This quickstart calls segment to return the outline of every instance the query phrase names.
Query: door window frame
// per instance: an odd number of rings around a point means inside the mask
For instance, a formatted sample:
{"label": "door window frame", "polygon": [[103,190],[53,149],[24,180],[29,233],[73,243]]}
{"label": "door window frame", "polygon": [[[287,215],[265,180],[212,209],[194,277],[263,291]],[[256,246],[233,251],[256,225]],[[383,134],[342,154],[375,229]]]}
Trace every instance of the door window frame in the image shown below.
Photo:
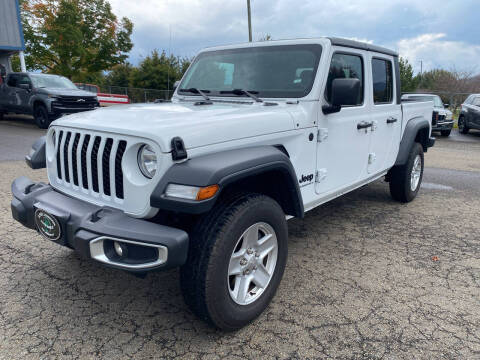
{"label": "door window frame", "polygon": [[[394,64],[392,60],[393,59],[388,59],[388,58],[375,55],[371,57],[370,63],[371,67],[372,89],[372,104],[375,106],[390,105],[395,104],[396,98],[396,80],[394,70]],[[374,95],[373,71],[373,70],[373,60],[380,60],[388,62],[390,62],[391,67],[392,89],[392,98],[390,102],[375,102]]]}
{"label": "door window frame", "polygon": [[[332,60],[334,56],[338,54],[343,55],[355,56],[360,58],[362,65],[362,101],[360,104],[352,105],[346,105],[341,108],[350,108],[361,107],[365,106],[366,81],[365,76],[366,76],[365,61],[363,53],[358,53],[353,51],[335,50],[332,54],[330,58],[329,66],[328,67],[328,72],[330,69],[332,64]],[[327,73],[326,79],[326,83],[324,89],[324,98],[327,103],[330,103],[327,97],[328,75]]]}

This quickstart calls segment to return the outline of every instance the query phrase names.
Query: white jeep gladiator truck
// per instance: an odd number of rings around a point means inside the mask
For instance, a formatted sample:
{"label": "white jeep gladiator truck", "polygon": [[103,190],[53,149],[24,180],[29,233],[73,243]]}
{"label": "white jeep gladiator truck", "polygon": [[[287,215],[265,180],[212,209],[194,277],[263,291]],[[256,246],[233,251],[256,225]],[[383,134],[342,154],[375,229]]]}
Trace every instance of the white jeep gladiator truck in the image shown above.
{"label": "white jeep gladiator truck", "polygon": [[49,184],[33,182],[25,177],[17,178],[12,185],[13,200],[11,206],[13,217],[28,228],[35,229],[50,241],[69,247],[89,258],[109,266],[138,274],[180,266],[181,288],[186,301],[194,313],[214,326],[226,330],[238,329],[258,317],[271,301],[280,283],[287,261],[287,218],[302,218],[308,210],[382,177],[388,180],[392,197],[401,202],[413,201],[419,191],[424,167],[424,152],[435,143],[431,136],[432,102],[401,103],[398,55],[393,51],[368,44],[336,38],[312,39],[263,42],[206,49],[198,54],[176,90],[171,103],[124,105],[66,116],[52,123],[45,137],[36,141],[26,159],[31,168],[47,168]]}

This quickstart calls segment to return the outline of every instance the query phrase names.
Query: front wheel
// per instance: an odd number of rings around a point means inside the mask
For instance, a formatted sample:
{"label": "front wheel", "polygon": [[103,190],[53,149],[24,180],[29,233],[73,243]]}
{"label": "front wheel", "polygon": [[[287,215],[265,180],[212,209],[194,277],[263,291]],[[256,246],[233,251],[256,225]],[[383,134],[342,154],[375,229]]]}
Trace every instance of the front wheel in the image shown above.
{"label": "front wheel", "polygon": [[402,202],[410,202],[415,198],[419,190],[423,178],[424,164],[424,154],[422,145],[418,143],[414,143],[410,151],[406,164],[392,168],[389,176],[390,180],[390,192],[392,197],[396,200]]}
{"label": "front wheel", "polygon": [[287,243],[288,233],[285,215],[278,203],[266,196],[258,194],[246,194],[218,205],[197,225],[191,235],[191,245],[187,262],[181,269],[181,287],[186,302],[197,316],[220,329],[230,331],[243,327],[260,315],[269,304],[275,294],[283,275],[287,257]]}
{"label": "front wheel", "polygon": [[466,123],[465,117],[464,116],[460,116],[458,120],[458,124],[459,132],[463,134],[467,134],[469,131],[469,129]]}
{"label": "front wheel", "polygon": [[450,136],[451,132],[451,129],[447,130],[441,130],[441,134],[443,137],[447,137]]}
{"label": "front wheel", "polygon": [[43,129],[47,129],[50,124],[51,120],[50,121],[49,115],[47,109],[44,105],[38,105],[37,107],[36,105],[34,112],[34,116],[35,122],[39,128]]}

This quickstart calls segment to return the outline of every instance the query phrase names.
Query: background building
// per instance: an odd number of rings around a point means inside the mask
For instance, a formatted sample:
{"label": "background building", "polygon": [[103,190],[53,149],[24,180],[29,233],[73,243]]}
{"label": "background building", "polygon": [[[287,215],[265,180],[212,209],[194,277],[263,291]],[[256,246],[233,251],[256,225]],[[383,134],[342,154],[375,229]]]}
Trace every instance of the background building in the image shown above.
{"label": "background building", "polygon": [[11,67],[10,56],[15,53],[19,53],[21,63],[22,71],[26,71],[23,53],[25,49],[25,45],[20,15],[20,10],[18,0],[0,0],[0,64],[4,65],[8,72],[12,70]]}

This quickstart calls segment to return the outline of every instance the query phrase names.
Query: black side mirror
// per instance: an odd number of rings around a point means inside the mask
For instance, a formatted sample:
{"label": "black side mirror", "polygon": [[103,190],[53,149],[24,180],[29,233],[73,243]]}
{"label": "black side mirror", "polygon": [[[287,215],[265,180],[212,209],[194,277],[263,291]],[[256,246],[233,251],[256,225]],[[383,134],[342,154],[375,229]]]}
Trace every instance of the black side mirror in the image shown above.
{"label": "black side mirror", "polygon": [[342,106],[350,106],[358,104],[358,100],[360,93],[360,80],[355,78],[338,78],[333,80],[332,85],[331,100],[331,104],[322,107],[323,114],[328,114],[338,112],[340,111]]}
{"label": "black side mirror", "polygon": [[175,81],[175,82],[173,86],[173,91],[175,91],[178,87],[180,84],[180,80],[179,80]]}
{"label": "black side mirror", "polygon": [[448,108],[450,105],[447,103],[445,103],[443,104],[445,108]]}
{"label": "black side mirror", "polygon": [[31,85],[32,84],[22,83],[18,85],[19,88],[27,90],[31,90]]}

